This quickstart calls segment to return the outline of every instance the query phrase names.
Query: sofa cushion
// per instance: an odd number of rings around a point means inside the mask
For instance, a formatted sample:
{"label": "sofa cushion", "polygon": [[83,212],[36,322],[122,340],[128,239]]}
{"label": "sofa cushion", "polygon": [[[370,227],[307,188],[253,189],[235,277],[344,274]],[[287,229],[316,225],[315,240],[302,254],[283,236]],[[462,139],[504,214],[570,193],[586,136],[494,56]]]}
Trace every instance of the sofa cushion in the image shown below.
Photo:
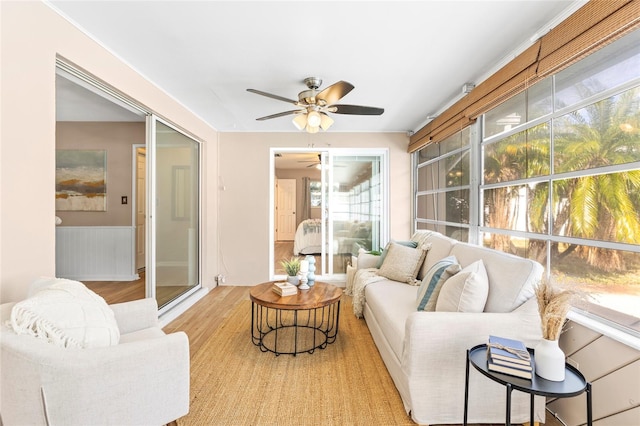
{"label": "sofa cushion", "polygon": [[132,342],[143,341],[155,338],[160,338],[166,336],[160,327],[150,327],[144,329],[124,334],[120,336],[119,344],[132,343]]}
{"label": "sofa cushion", "polygon": [[384,280],[367,285],[365,292],[366,303],[374,314],[376,320],[383,332],[390,346],[397,357],[401,359],[403,348],[405,332],[405,326],[408,316],[416,310],[414,304],[417,287],[404,285],[388,280]]}
{"label": "sofa cushion", "polygon": [[435,311],[438,297],[441,288],[445,281],[460,270],[460,267],[455,256],[449,256],[435,263],[426,274],[421,283],[417,294],[416,307],[417,311]]}
{"label": "sofa cushion", "polygon": [[355,266],[360,269],[378,268],[379,259],[379,255],[368,253],[365,249],[361,248],[358,253],[358,255]]}
{"label": "sofa cushion", "polygon": [[426,230],[416,230],[412,236],[411,237],[411,241],[412,241],[416,242],[418,246],[422,245],[426,243],[426,238],[430,236],[430,235],[434,233],[434,231]]}
{"label": "sofa cushion", "polygon": [[376,267],[379,269],[382,265],[388,253],[389,248],[392,242],[393,243],[394,243],[408,247],[416,248],[418,247],[418,243],[414,241],[406,241],[394,240],[392,239],[385,247],[382,251],[378,264]]}
{"label": "sofa cushion", "polygon": [[433,265],[440,260],[450,255],[452,247],[459,242],[458,241],[438,233],[432,232],[424,238],[422,244],[429,245],[432,247],[428,252],[422,267],[418,274],[418,279],[423,279],[426,274]]}
{"label": "sofa cushion", "polygon": [[438,296],[435,310],[449,312],[483,312],[487,299],[489,288],[488,280],[485,268],[482,260],[478,260],[465,268],[445,281],[441,288]]}
{"label": "sofa cushion", "polygon": [[[120,335],[114,313],[103,299],[79,282],[65,279],[49,278],[43,278],[37,284],[40,289],[30,297],[14,305],[11,314],[11,328],[18,334],[27,334],[44,340],[57,346],[68,348],[86,348],[103,347],[118,344]],[[41,285],[43,280],[48,281],[45,287]]]}
{"label": "sofa cushion", "polygon": [[535,286],[542,276],[543,268],[538,262],[488,248],[464,243],[459,243],[451,248],[451,254],[456,256],[460,264],[464,267],[482,258],[487,273],[489,284],[489,292],[484,312],[511,312],[533,296]]}
{"label": "sofa cushion", "polygon": [[357,268],[349,265],[347,265],[346,268],[346,274],[345,293],[349,295],[350,295],[354,294],[352,292],[355,275],[356,271],[357,273]]}
{"label": "sofa cushion", "polygon": [[382,265],[379,270],[378,275],[396,281],[403,282],[414,285],[416,276],[424,260],[426,253],[425,249],[408,247],[391,242],[389,245],[388,252]]}

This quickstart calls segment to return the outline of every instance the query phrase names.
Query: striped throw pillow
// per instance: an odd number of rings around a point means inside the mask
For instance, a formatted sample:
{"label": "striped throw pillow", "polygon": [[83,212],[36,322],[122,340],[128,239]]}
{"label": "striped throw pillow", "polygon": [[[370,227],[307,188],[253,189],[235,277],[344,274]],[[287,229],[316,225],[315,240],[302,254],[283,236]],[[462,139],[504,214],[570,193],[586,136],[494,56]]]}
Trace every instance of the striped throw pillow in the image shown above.
{"label": "striped throw pillow", "polygon": [[458,262],[456,257],[452,255],[438,261],[433,265],[425,275],[420,285],[417,296],[417,311],[435,311],[437,299],[441,288],[446,280],[460,271],[461,267]]}

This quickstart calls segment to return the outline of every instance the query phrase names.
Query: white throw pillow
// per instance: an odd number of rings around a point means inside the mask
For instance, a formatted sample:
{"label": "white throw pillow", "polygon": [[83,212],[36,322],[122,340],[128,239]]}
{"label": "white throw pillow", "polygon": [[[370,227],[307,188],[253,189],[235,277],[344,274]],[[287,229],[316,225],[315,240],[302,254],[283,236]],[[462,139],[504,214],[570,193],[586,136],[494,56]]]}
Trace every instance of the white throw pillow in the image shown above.
{"label": "white throw pillow", "polygon": [[482,260],[478,260],[463,269],[458,273],[445,281],[438,296],[435,311],[458,312],[483,312],[487,300],[489,289],[488,277]]}
{"label": "white throw pillow", "polygon": [[417,248],[409,247],[391,242],[388,248],[388,252],[379,270],[378,275],[382,276],[388,279],[415,285],[415,279],[426,255],[426,251],[422,248]]}
{"label": "white throw pillow", "polygon": [[[101,297],[79,282],[65,279],[49,278],[51,284],[41,288],[30,297],[18,303],[13,307],[10,320],[12,329],[18,334],[27,334],[42,339],[57,346],[68,348],[85,348],[104,347],[118,344],[120,335],[113,311]],[[42,285],[42,278],[38,282]]]}
{"label": "white throw pillow", "polygon": [[444,258],[436,262],[427,272],[421,282],[417,295],[417,311],[435,311],[437,299],[442,286],[447,279],[458,272],[461,268],[456,257],[453,255]]}

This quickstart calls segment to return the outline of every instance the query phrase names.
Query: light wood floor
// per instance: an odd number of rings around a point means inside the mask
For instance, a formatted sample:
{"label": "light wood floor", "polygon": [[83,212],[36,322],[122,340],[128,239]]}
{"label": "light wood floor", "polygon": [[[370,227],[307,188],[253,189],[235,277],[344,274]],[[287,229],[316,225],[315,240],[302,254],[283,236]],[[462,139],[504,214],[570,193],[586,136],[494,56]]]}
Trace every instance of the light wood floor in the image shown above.
{"label": "light wood floor", "polygon": [[[87,287],[105,299],[108,304],[119,303],[145,298],[145,278],[144,273],[140,273],[140,279],[133,281],[88,281],[84,283]],[[165,286],[156,286],[156,294],[159,305],[166,303],[183,293],[190,287],[181,285]]]}
{"label": "light wood floor", "polygon": [[[219,286],[211,290],[211,291],[186,312],[163,328],[168,333],[179,331],[183,331],[189,336],[190,353],[192,357],[196,354],[211,335],[215,332],[217,328],[234,309],[240,303],[244,300],[249,300],[249,292],[251,287]],[[101,290],[101,296],[110,303],[117,303],[132,300],[141,294],[144,296],[144,291],[139,291],[145,287],[138,285],[138,289],[132,289],[127,290],[123,289],[121,283],[114,282],[112,283],[98,283],[93,287]],[[563,426],[560,422],[547,414],[547,426]]]}

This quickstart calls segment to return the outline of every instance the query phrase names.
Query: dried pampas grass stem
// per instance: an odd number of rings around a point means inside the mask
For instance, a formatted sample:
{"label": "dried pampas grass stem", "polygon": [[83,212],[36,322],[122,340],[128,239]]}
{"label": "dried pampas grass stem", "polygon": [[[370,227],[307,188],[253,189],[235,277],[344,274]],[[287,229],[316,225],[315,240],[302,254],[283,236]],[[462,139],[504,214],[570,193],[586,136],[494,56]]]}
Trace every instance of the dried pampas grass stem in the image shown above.
{"label": "dried pampas grass stem", "polygon": [[576,293],[571,291],[554,288],[547,279],[543,279],[536,288],[535,292],[538,304],[538,307],[541,320],[542,334],[543,338],[549,340],[557,340],[561,333],[568,312],[571,307],[571,303]]}

